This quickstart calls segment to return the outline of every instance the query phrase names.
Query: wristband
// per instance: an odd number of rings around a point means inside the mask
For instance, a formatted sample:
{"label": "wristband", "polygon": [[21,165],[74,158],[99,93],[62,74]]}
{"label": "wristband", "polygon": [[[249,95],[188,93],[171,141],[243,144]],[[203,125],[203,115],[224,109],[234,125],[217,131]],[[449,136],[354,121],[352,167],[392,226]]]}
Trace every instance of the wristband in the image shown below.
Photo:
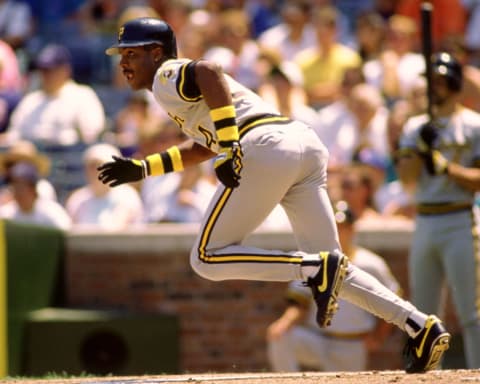
{"label": "wristband", "polygon": [[148,176],[156,176],[171,172],[181,171],[184,169],[180,151],[177,146],[172,146],[163,152],[147,156],[145,160],[147,172]]}
{"label": "wristband", "polygon": [[225,142],[238,141],[239,137],[238,128],[236,122],[236,113],[235,109],[233,105],[229,105],[227,106],[221,107],[210,110],[210,116],[215,126],[216,131],[219,142]]}

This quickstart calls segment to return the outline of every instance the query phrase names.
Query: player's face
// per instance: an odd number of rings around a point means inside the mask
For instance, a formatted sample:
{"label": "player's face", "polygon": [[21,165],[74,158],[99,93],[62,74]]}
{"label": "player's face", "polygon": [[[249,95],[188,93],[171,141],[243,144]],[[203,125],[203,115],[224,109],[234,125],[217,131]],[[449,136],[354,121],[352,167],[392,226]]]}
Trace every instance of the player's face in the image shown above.
{"label": "player's face", "polygon": [[448,86],[447,79],[443,76],[437,75],[433,75],[433,100],[434,104],[440,106],[444,104],[448,100],[449,100],[452,94]]}
{"label": "player's face", "polygon": [[121,59],[119,65],[126,80],[133,90],[137,90],[146,88],[151,90],[154,76],[158,66],[161,57],[157,49],[147,49],[144,47],[131,47],[120,49]]}

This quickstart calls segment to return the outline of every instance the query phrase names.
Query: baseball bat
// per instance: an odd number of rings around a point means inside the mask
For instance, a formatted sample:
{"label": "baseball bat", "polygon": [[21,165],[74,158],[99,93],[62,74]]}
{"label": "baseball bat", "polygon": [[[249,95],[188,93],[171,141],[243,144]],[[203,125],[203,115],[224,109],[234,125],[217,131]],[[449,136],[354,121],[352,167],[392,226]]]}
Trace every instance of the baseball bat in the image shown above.
{"label": "baseball bat", "polygon": [[431,122],[433,119],[433,91],[432,68],[431,62],[432,52],[432,23],[433,5],[429,2],[421,2],[421,46],[422,52],[425,62],[425,72],[427,87],[427,112]]}

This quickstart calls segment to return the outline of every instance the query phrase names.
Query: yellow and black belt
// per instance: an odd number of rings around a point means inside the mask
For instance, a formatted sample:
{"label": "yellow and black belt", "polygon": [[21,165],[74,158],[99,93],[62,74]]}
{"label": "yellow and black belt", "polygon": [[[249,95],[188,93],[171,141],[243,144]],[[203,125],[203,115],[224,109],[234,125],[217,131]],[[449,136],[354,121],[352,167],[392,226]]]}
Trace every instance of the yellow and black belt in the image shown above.
{"label": "yellow and black belt", "polygon": [[241,139],[243,136],[254,128],[265,125],[270,124],[288,124],[293,121],[289,118],[284,116],[272,114],[265,114],[261,115],[258,115],[248,119],[239,126],[239,134]]}
{"label": "yellow and black belt", "polygon": [[416,210],[417,214],[422,215],[438,215],[458,212],[462,211],[471,210],[473,206],[473,202],[443,202],[441,203],[437,203],[419,204],[416,206]]}

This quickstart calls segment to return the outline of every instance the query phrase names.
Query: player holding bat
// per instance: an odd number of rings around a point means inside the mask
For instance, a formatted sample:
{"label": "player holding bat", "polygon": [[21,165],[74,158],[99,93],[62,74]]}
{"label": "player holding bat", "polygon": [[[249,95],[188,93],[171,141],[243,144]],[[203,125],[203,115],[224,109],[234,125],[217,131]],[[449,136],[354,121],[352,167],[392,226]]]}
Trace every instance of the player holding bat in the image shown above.
{"label": "player holding bat", "polygon": [[[478,207],[475,203],[475,193],[480,190],[480,114],[461,106],[459,100],[463,82],[462,67],[454,57],[444,51],[429,55],[428,27],[424,32],[424,53],[427,60],[426,73],[429,91],[429,113],[409,119],[405,125],[398,156],[397,171],[402,182],[414,187],[417,213],[409,260],[409,271],[412,300],[420,309],[430,313],[438,312],[440,306],[442,287],[445,281],[448,283],[462,331],[467,368],[480,368],[480,219]],[[424,25],[429,26],[429,19]]]}

